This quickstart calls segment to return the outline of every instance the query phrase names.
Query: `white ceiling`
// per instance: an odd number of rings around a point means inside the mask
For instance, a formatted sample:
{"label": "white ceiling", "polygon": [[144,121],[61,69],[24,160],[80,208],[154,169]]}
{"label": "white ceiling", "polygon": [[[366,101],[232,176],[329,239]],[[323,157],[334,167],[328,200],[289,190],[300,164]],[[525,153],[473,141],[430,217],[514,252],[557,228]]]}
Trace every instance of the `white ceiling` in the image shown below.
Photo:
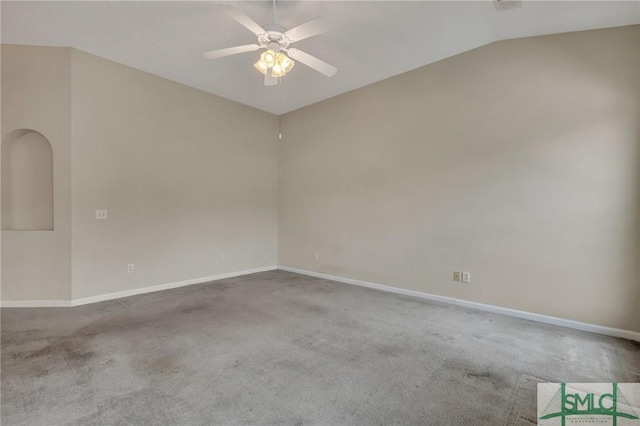
{"label": "white ceiling", "polygon": [[[264,87],[261,75],[252,66],[261,52],[245,53],[212,61],[202,58],[205,51],[255,42],[255,36],[217,8],[218,2],[160,1],[119,2],[115,1],[59,2],[1,1],[1,43],[74,47],[220,96],[276,114],[285,113],[497,40],[640,23],[640,1],[524,1],[521,7],[498,11],[493,1],[277,1],[277,22],[288,29],[319,16],[327,18],[332,28],[331,32],[298,42],[295,46],[337,67],[339,72],[330,79],[300,64],[284,77],[280,86]],[[251,2],[233,2],[260,25],[271,22],[271,1]]]}

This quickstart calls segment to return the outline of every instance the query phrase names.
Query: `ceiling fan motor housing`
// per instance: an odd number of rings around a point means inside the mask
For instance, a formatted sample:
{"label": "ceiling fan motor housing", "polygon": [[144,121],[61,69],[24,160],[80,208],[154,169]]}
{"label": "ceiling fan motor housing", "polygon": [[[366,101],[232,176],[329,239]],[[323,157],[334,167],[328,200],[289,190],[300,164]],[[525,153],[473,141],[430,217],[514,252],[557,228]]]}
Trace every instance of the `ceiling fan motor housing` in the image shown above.
{"label": "ceiling fan motor housing", "polygon": [[260,45],[268,49],[275,51],[279,51],[287,48],[291,42],[285,34],[286,30],[285,28],[279,25],[275,24],[268,24],[263,26],[263,27],[266,32],[265,34],[261,34],[258,38]]}

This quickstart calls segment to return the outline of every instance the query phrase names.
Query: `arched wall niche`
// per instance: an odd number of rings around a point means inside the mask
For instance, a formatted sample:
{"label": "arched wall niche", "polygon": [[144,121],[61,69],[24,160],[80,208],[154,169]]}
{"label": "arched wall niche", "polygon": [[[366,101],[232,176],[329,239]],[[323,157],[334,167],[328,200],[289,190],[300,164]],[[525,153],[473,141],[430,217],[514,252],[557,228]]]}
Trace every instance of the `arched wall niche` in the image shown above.
{"label": "arched wall niche", "polygon": [[4,230],[54,230],[53,164],[53,152],[51,144],[45,136],[35,130],[27,129],[20,129],[11,132],[2,140],[1,151],[2,228]]}

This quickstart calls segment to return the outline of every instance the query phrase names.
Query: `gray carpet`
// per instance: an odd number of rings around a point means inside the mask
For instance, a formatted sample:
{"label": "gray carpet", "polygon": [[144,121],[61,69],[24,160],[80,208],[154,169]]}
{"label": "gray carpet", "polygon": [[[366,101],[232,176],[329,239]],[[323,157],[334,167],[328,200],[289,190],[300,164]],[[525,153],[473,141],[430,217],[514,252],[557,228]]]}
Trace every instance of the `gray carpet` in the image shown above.
{"label": "gray carpet", "polygon": [[536,382],[640,382],[640,344],[632,342],[341,284],[280,271],[274,271],[72,308],[2,309],[2,425],[42,425],[285,424],[292,425],[315,424],[525,425],[536,424]]}

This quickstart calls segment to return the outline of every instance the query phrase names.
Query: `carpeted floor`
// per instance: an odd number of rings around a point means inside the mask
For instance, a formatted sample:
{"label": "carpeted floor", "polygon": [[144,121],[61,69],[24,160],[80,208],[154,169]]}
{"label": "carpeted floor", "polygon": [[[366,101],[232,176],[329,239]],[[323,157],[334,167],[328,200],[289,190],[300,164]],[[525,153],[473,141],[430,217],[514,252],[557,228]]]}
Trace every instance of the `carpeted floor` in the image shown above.
{"label": "carpeted floor", "polygon": [[632,342],[341,284],[280,271],[274,271],[72,308],[2,309],[2,425],[39,425],[286,424],[293,425],[314,424],[527,425],[536,423],[536,383],[540,381],[562,382],[640,382],[640,344]]}

